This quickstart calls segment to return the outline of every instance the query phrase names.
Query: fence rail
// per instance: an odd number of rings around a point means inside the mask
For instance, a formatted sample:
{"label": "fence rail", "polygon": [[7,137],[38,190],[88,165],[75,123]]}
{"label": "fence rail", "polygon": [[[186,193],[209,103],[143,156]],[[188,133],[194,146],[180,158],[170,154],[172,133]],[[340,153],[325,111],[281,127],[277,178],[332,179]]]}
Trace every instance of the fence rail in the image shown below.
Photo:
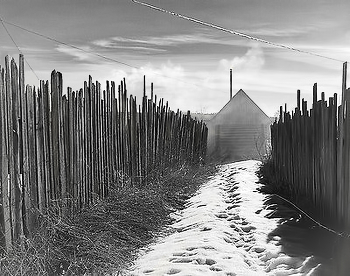
{"label": "fence rail", "polygon": [[190,116],[179,111],[173,113],[163,99],[158,101],[152,90],[150,99],[146,95],[145,87],[141,105],[137,105],[135,96],[128,96],[125,79],[117,86],[114,82],[107,82],[105,91],[101,89],[101,84],[90,77],[81,90],[74,91],[70,88],[63,94],[63,81],[61,73],[52,71],[50,85],[48,81],[41,81],[38,88],[25,86],[24,73],[24,57],[20,55],[18,68],[13,58],[5,57],[5,67],[0,68],[0,130],[1,144],[0,151],[2,193],[1,224],[3,236],[1,241],[5,248],[9,248],[12,242],[22,235],[30,236],[37,226],[37,210],[43,211],[53,204],[57,204],[62,215],[73,210],[78,210],[108,195],[111,183],[123,183],[123,179],[129,179],[133,185],[143,185],[152,171],[161,171],[172,165],[186,163],[196,164],[204,161],[206,153],[207,128],[204,123],[193,120]]}
{"label": "fence rail", "polygon": [[[271,127],[272,159],[278,178],[283,182],[285,186],[294,197],[305,197],[311,200],[324,216],[336,218],[340,226],[350,229],[350,180],[349,176],[350,172],[350,89],[345,89],[346,77],[343,77],[343,103],[338,107],[336,94],[326,102],[324,93],[321,94],[321,99],[317,100],[317,83],[313,88],[313,100],[312,107],[309,111],[305,100],[300,101],[300,90],[297,96],[297,108],[291,113],[280,107],[280,118]],[[343,70],[346,72],[346,62]]]}

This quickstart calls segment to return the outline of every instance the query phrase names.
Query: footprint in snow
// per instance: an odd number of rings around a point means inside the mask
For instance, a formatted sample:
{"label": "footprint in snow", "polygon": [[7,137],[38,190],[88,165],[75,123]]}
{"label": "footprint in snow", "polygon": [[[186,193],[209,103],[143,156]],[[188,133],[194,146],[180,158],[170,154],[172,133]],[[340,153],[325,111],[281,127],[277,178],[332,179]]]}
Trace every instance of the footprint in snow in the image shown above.
{"label": "footprint in snow", "polygon": [[181,270],[176,268],[171,268],[167,273],[167,275],[172,275],[177,274],[181,272]]}

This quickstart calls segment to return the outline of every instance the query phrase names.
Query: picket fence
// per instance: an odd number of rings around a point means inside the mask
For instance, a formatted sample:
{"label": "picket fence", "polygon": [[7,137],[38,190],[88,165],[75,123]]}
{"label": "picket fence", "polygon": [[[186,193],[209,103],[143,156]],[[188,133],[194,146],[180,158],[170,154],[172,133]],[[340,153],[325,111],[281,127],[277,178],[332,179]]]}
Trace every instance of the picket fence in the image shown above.
{"label": "picket fence", "polygon": [[206,153],[207,129],[206,125],[191,118],[189,113],[173,112],[162,99],[157,102],[157,97],[153,95],[153,84],[150,99],[146,95],[145,86],[141,105],[137,105],[135,96],[128,97],[125,79],[116,87],[116,83],[107,81],[105,90],[101,90],[101,84],[90,77],[81,90],[75,92],[70,88],[63,94],[63,82],[61,73],[53,71],[51,75],[51,83],[40,80],[40,87],[25,86],[24,73],[24,57],[20,55],[18,68],[13,58],[5,57],[5,67],[0,68],[0,129],[1,145],[0,150],[2,206],[0,220],[2,236],[1,242],[4,248],[9,248],[13,241],[17,241],[21,235],[30,236],[38,225],[38,212],[45,212],[49,206],[55,205],[63,217],[68,212],[77,211],[109,195],[110,185],[144,185],[151,174],[160,173],[168,167],[186,163],[197,164],[204,161]]}
{"label": "picket fence", "polygon": [[277,177],[283,185],[284,189],[297,199],[304,198],[310,201],[317,208],[323,218],[332,218],[343,229],[350,230],[350,101],[350,89],[346,89],[346,73],[347,64],[344,62],[343,71],[342,103],[338,106],[336,94],[327,101],[323,92],[320,99],[317,98],[317,84],[314,84],[312,109],[308,110],[307,103],[304,99],[300,100],[300,90],[297,94],[297,108],[291,113],[281,107],[279,120],[274,123],[271,127],[272,161]]}

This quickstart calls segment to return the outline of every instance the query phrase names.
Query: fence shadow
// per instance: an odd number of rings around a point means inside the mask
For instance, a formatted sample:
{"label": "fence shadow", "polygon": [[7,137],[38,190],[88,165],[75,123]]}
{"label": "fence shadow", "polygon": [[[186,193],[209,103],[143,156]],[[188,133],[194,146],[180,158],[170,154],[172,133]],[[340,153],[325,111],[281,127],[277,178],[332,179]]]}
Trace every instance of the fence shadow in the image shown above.
{"label": "fence shadow", "polygon": [[273,211],[268,217],[280,219],[277,228],[268,234],[267,242],[271,242],[277,235],[280,239],[279,242],[282,252],[291,257],[308,257],[313,256],[310,260],[313,266],[320,264],[317,270],[317,275],[325,276],[328,275],[343,276],[347,275],[350,270],[350,265],[348,258],[350,251],[350,239],[345,237],[341,237],[319,226],[314,222],[302,214],[288,203],[272,194],[269,199],[265,202],[266,206],[273,206]]}

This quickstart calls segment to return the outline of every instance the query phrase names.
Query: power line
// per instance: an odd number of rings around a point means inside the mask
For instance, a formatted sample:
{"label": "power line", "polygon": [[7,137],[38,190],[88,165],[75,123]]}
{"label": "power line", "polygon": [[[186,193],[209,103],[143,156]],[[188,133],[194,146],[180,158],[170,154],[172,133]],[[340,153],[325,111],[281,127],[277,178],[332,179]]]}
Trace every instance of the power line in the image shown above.
{"label": "power line", "polygon": [[[3,20],[1,16],[0,15],[0,20],[6,32],[14,44],[17,48],[20,53],[24,56],[22,51],[20,49],[18,45],[15,41],[14,39],[7,28],[6,27]],[[29,67],[38,80],[40,81],[39,77],[37,75],[31,66],[26,58],[24,59],[26,62],[26,63]]]}
{"label": "power line", "polygon": [[[89,54],[94,55],[103,59],[123,65],[131,68],[144,71],[145,70],[140,67],[134,66],[122,61],[111,58],[93,51],[90,51],[74,45],[64,42],[54,38],[26,28],[16,24],[9,22],[5,20],[1,19],[3,25],[5,23],[12,26],[16,27],[24,31],[35,35],[60,44],[67,46]],[[205,86],[201,86],[194,83],[186,82],[180,79],[175,78],[163,75],[163,74],[155,72],[152,72],[155,74],[163,77],[166,78],[177,80],[183,83],[188,84],[199,87],[203,87]]]}
{"label": "power line", "polygon": [[135,0],[130,0],[133,2],[144,6],[154,10],[158,11],[189,21],[193,22],[197,24],[212,28],[228,33],[242,37],[248,39],[263,43],[276,47],[283,48],[289,50],[311,55],[322,58],[344,63],[344,61],[330,57],[311,52],[299,49],[289,46],[282,44],[272,42],[240,32],[233,30],[228,29],[212,23],[205,22],[201,20],[191,17],[187,16],[171,11],[166,10],[162,8],[146,3]]}
{"label": "power line", "polygon": [[18,28],[30,33],[41,37],[54,42],[73,48],[81,51],[87,53],[92,54],[99,57],[109,61],[115,62],[120,64],[136,69],[140,69],[136,67],[128,64],[124,62],[111,58],[95,52],[90,51],[68,43],[60,41],[56,39],[29,29],[23,27],[13,23],[9,22],[5,20],[0,20],[3,22],[7,24]]}

